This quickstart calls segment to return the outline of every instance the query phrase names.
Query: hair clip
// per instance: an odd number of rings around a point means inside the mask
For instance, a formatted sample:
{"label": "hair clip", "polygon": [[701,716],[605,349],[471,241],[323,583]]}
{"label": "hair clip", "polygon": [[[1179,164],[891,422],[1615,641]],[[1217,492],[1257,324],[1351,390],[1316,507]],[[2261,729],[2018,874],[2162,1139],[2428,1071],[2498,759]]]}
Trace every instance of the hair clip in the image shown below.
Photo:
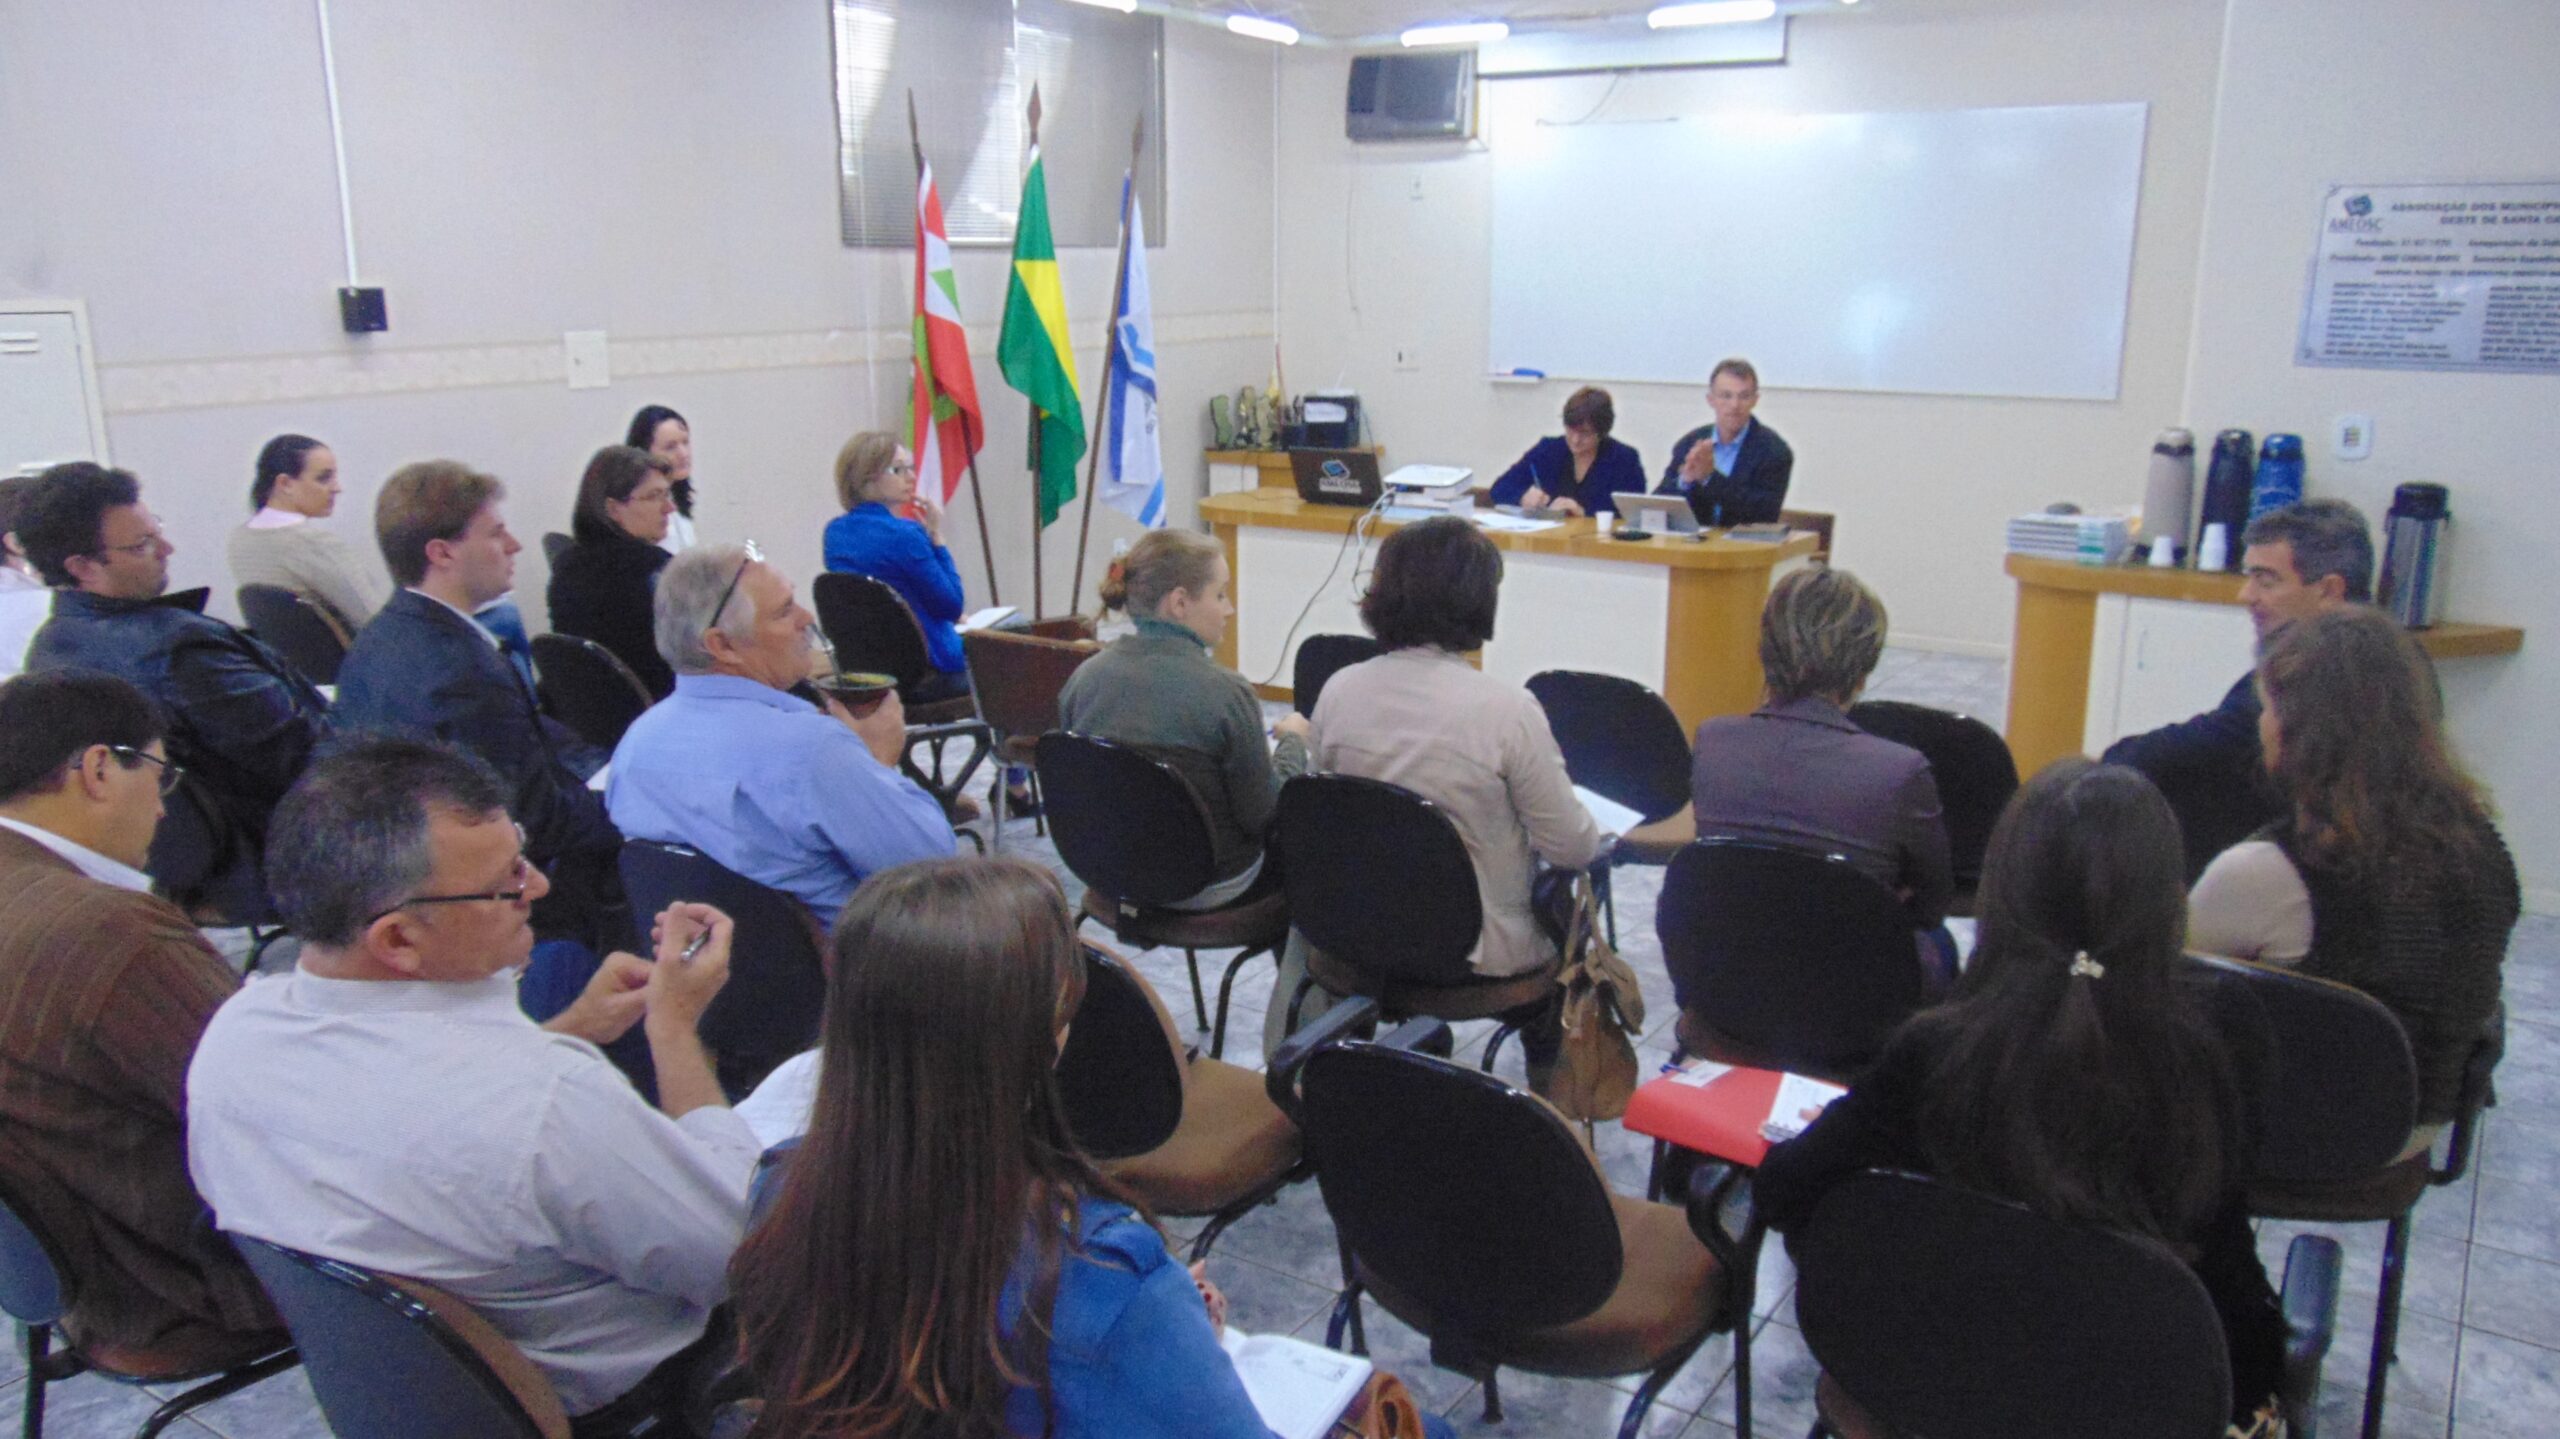
{"label": "hair clip", "polygon": [[2104,965],[2091,957],[2086,950],[2076,952],[2069,968],[2069,974],[2075,977],[2085,977],[2093,980],[2103,977],[2105,970]]}

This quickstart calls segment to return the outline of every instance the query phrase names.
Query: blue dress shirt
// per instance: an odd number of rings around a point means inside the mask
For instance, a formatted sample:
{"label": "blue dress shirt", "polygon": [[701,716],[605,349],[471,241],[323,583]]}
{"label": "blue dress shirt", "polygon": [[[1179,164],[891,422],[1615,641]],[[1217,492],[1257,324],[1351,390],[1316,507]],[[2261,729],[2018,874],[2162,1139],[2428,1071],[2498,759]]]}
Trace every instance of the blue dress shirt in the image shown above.
{"label": "blue dress shirt", "polygon": [[947,674],[965,673],[966,659],[955,623],[967,613],[962,581],[949,549],[933,541],[920,523],[901,518],[877,502],[863,502],[829,523],[824,530],[824,561],[828,571],[868,575],[890,584],[904,599],[923,628],[933,668]]}
{"label": "blue dress shirt", "polygon": [[[1125,1205],[1088,1196],[1078,1207],[1078,1231],[1084,1253],[1064,1252],[1051,1323],[1050,1380],[1056,1439],[1267,1439],[1269,1434],[1211,1325],[1199,1293],[1185,1266],[1168,1254],[1160,1236]],[[1008,1427],[1017,1435],[1041,1435],[1039,1396],[1028,1388],[1016,1388],[1007,1402]],[[1020,1318],[1023,1275],[1019,1270],[1003,1296],[1001,1318],[1009,1334]]]}
{"label": "blue dress shirt", "polygon": [[673,693],[634,721],[612,756],[606,795],[609,812],[625,837],[688,844],[744,877],[799,898],[828,929],[857,885],[871,873],[903,862],[952,854],[956,838],[938,802],[897,770],[881,764],[858,735],[804,699],[737,675],[678,675]]}

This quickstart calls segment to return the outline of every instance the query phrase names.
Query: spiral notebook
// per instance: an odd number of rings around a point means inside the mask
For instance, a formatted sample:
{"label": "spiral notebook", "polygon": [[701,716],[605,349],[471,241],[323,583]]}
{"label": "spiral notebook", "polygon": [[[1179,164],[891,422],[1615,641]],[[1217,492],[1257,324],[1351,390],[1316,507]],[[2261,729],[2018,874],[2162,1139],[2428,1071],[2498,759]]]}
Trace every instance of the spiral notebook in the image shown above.
{"label": "spiral notebook", "polygon": [[1374,1367],[1368,1358],[1342,1353],[1286,1335],[1246,1335],[1230,1327],[1220,1338],[1264,1423],[1281,1439],[1320,1439],[1365,1385]]}

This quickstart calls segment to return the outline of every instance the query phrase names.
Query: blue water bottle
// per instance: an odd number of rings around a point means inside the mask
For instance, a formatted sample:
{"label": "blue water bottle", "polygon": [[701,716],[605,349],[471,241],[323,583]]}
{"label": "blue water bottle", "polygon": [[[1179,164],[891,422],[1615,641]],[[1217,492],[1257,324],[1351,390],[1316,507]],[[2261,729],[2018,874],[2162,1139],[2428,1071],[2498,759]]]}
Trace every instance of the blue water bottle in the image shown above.
{"label": "blue water bottle", "polygon": [[2287,433],[2270,433],[2263,441],[2252,484],[2250,516],[2252,520],[2275,509],[2299,502],[2303,493],[2304,461],[2301,436]]}

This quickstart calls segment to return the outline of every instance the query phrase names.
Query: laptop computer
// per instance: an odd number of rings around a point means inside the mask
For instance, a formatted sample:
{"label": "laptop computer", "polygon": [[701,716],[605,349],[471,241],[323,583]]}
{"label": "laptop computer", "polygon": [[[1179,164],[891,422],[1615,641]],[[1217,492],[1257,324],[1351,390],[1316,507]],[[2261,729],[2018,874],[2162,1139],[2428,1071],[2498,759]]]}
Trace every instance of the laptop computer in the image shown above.
{"label": "laptop computer", "polygon": [[1292,471],[1300,497],[1307,503],[1367,508],[1375,504],[1384,492],[1377,454],[1367,450],[1300,449],[1290,450]]}
{"label": "laptop computer", "polygon": [[1688,499],[1682,495],[1648,495],[1622,493],[1612,498],[1622,526],[1658,534],[1694,534],[1700,531],[1700,525]]}

